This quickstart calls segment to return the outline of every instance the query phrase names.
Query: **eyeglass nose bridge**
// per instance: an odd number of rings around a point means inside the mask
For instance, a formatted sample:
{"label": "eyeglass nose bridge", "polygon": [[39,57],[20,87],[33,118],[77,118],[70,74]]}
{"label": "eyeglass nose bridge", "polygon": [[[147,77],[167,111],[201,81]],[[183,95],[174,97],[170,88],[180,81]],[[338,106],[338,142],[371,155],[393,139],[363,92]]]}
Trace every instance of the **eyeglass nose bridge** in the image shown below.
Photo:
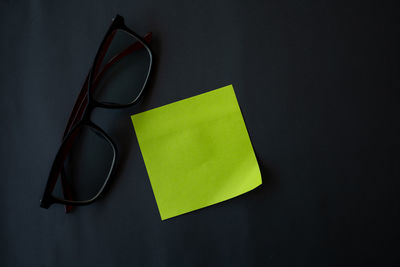
{"label": "eyeglass nose bridge", "polygon": [[93,110],[96,106],[96,105],[93,101],[89,95],[88,100],[88,101],[81,118],[80,121],[80,123],[85,123],[85,124],[90,122],[90,120],[91,114]]}

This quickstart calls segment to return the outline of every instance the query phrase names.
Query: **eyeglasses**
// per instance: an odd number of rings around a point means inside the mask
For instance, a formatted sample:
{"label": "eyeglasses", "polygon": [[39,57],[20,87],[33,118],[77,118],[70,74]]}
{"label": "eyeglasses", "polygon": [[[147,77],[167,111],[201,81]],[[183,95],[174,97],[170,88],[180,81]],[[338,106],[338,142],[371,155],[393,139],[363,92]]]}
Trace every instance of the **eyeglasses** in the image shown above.
{"label": "eyeglasses", "polygon": [[142,95],[148,81],[152,65],[152,53],[147,43],[151,42],[152,34],[148,33],[142,38],[126,26],[122,16],[117,15],[113,20],[96,54],[95,59],[75,104],[67,124],[60,147],[53,162],[40,206],[47,209],[54,203],[64,204],[66,212],[70,211],[72,207],[91,204],[100,197],[114,172],[118,156],[117,147],[109,135],[100,127],[90,120],[90,116],[94,108],[116,109],[129,107],[137,103]]}

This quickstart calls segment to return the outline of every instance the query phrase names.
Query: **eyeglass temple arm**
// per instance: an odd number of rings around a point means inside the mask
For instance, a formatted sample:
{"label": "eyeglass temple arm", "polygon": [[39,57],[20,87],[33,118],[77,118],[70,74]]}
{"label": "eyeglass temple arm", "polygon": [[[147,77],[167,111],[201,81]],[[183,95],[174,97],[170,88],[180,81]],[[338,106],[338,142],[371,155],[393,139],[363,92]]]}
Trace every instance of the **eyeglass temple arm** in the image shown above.
{"label": "eyeglass temple arm", "polygon": [[[87,98],[88,84],[89,74],[88,74],[81,90],[74,105],[74,107],[71,113],[65,130],[63,136],[63,140],[67,136],[69,132],[76,123],[81,119],[87,103]],[[98,74],[94,80],[94,86],[102,76],[105,71],[125,56],[139,49],[143,48],[143,46],[140,42],[136,42],[111,59],[109,62],[107,62],[101,72]],[[69,184],[66,182],[64,166],[61,166],[61,179],[64,197],[69,198],[72,196],[72,191]],[[106,53],[103,51],[107,51],[109,46],[114,38],[115,33],[113,33],[106,41],[103,48],[99,58],[98,62],[94,68],[97,71]],[[144,36],[145,43],[150,43],[152,38],[152,33],[150,32]],[[72,210],[72,206],[65,205],[65,212],[67,213]],[[75,136],[71,137],[75,139]]]}

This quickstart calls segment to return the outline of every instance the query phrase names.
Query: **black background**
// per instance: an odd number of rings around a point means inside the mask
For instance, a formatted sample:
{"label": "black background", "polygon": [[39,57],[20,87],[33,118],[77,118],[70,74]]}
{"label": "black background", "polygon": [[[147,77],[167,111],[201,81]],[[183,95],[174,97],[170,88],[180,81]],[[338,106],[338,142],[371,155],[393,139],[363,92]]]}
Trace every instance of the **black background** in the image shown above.
{"label": "black background", "polygon": [[[399,13],[394,1],[76,1],[2,1],[0,5],[1,167],[0,194],[0,266],[367,266],[399,266],[400,219],[399,122]],[[199,94],[233,83],[263,175],[263,185],[252,192],[222,203],[165,221],[161,221],[129,115]],[[47,210],[39,208],[39,200],[70,112],[102,38],[116,13],[124,15],[126,24],[141,35],[152,30],[154,37],[151,46],[155,56],[155,70],[143,101],[134,108],[121,111],[97,111],[93,117],[116,141],[123,156],[110,191],[102,200],[90,206],[76,209],[72,214],[64,214],[62,206],[56,205]]]}

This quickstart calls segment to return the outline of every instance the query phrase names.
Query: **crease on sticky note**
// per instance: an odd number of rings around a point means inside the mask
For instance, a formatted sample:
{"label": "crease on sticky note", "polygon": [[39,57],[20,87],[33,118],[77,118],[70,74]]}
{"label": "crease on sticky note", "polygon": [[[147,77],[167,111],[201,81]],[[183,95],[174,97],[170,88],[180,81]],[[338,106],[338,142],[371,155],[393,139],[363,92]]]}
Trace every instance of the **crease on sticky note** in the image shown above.
{"label": "crease on sticky note", "polygon": [[259,167],[232,85],[229,85],[212,91],[134,115],[131,117],[161,218],[163,220],[224,201],[250,191],[262,183]]}

